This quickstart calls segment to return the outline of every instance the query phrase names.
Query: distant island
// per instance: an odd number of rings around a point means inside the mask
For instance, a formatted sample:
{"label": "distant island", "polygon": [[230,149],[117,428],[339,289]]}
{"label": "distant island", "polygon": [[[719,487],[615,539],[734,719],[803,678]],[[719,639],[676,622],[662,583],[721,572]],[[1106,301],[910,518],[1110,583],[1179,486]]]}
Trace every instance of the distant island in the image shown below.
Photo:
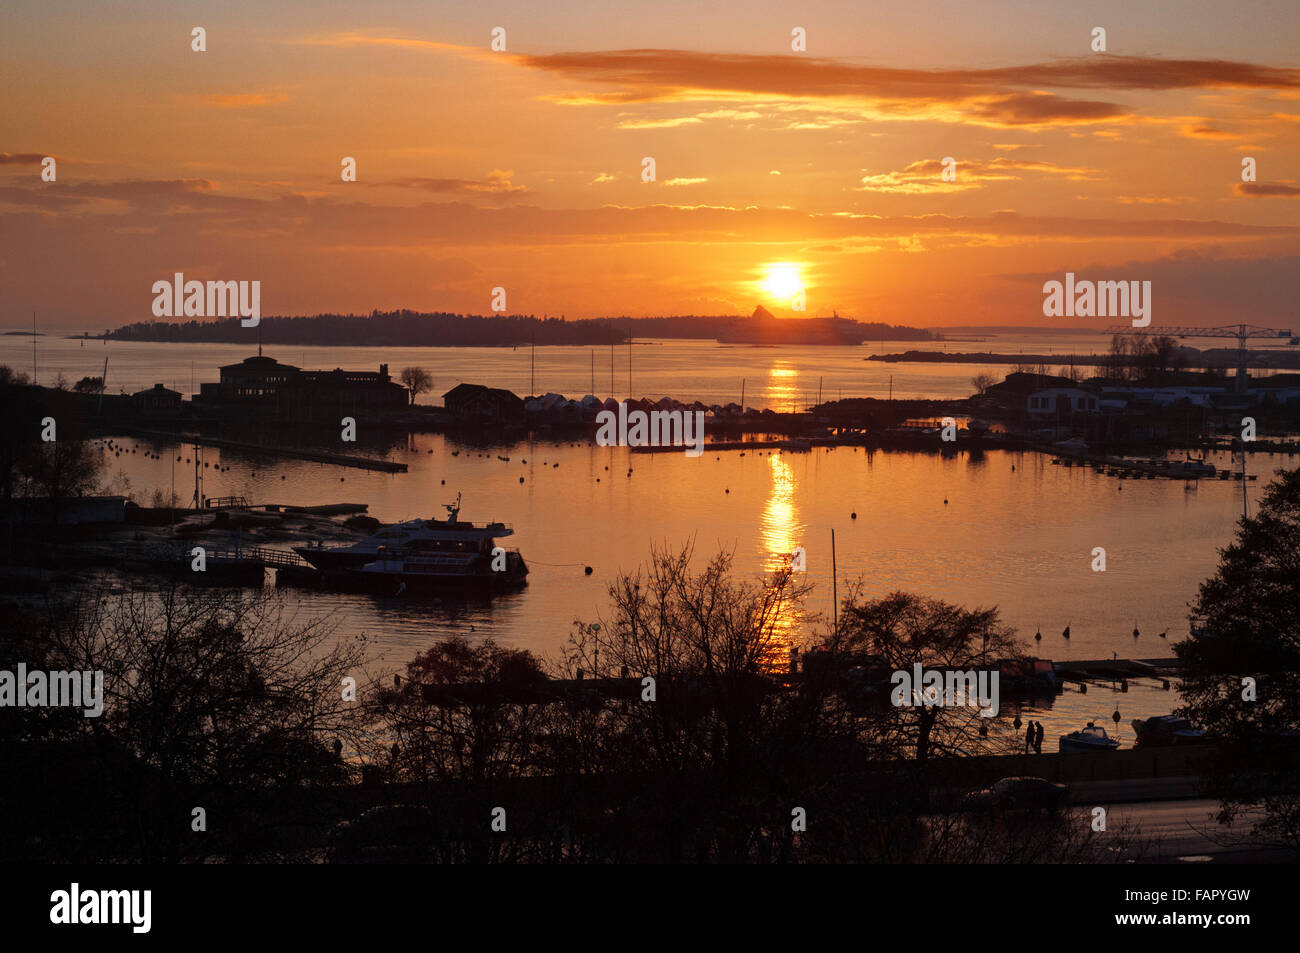
{"label": "distant island", "polygon": [[[1009,364],[1013,365],[1028,364],[1063,364],[1076,363],[1089,365],[1108,358],[1109,351],[1092,352],[1087,354],[1060,353],[1031,353],[959,352],[910,350],[902,353],[872,354],[862,360],[890,363],[938,363]],[[1185,348],[1190,353],[1200,354],[1195,348]]]}
{"label": "distant island", "polygon": [[[248,343],[260,338],[263,344],[349,346],[424,347],[550,345],[609,345],[626,343],[628,339],[663,338],[715,340],[733,328],[739,316],[612,317],[569,321],[562,317],[511,315],[466,315],[447,313],[423,313],[404,310],[357,315],[326,314],[290,317],[264,317],[256,328],[243,328],[238,318],[186,322],[148,321],[127,325],[93,338],[134,341],[195,343]],[[931,341],[936,337],[926,330],[877,322],[850,322],[863,340]]]}

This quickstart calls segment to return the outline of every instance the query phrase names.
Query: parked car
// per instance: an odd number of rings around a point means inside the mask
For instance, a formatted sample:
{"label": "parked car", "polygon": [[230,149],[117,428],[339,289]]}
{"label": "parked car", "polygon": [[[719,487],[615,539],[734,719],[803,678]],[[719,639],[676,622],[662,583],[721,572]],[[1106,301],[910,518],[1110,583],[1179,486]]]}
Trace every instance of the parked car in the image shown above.
{"label": "parked car", "polygon": [[1009,777],[998,780],[991,787],[969,793],[965,800],[965,809],[973,811],[1032,811],[1043,810],[1049,813],[1058,813],[1069,804],[1069,790],[1066,785],[1052,782],[1036,777]]}
{"label": "parked car", "polygon": [[428,808],[417,805],[392,804],[372,807],[353,820],[340,822],[330,833],[328,840],[327,863],[425,863],[432,859],[429,846],[434,840],[435,827],[433,814]]}

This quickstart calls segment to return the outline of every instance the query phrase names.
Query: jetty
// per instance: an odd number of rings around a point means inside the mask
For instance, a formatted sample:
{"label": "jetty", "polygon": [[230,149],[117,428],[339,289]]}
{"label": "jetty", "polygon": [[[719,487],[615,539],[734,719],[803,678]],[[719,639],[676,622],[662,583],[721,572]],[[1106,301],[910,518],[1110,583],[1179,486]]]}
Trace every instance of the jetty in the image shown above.
{"label": "jetty", "polygon": [[1167,690],[1170,686],[1169,678],[1176,676],[1181,667],[1181,662],[1175,658],[1130,659],[1114,658],[1097,660],[1068,660],[1054,663],[1056,677],[1063,683],[1074,683],[1085,693],[1088,682],[1120,682],[1126,692],[1129,679],[1146,678],[1161,682]]}
{"label": "jetty", "polygon": [[221,511],[226,510],[241,510],[250,511],[259,509],[272,513],[301,514],[332,516],[361,514],[368,512],[368,504],[360,503],[338,503],[311,505],[302,505],[271,503],[250,504],[243,496],[207,497],[203,502],[204,509]]}
{"label": "jetty", "polygon": [[[1230,479],[1229,471],[1213,469],[1181,468],[1178,460],[1141,460],[1103,455],[1056,445],[1031,444],[1029,448],[1051,456],[1053,464],[1069,467],[1080,466],[1123,479],[1132,478],[1190,480],[1210,478]],[[1235,477],[1241,479],[1239,472]]]}
{"label": "jetty", "polygon": [[[836,440],[784,439],[780,440],[731,441],[705,442],[701,453],[729,451],[741,451],[771,449],[791,451],[809,451],[814,445],[827,446],[835,446],[840,444]],[[634,453],[650,453],[681,452],[691,448],[686,444],[665,444],[661,445],[634,446],[629,448]]]}
{"label": "jetty", "polygon": [[294,552],[259,546],[248,546],[231,549],[205,549],[205,555],[209,564],[215,563],[219,565],[270,568],[302,568],[309,564]]}
{"label": "jetty", "polygon": [[407,464],[380,459],[315,450],[271,445],[184,433],[126,428],[126,433],[132,436],[160,441],[185,443],[258,454],[308,460],[328,464],[391,473],[408,472]]}
{"label": "jetty", "polygon": [[158,566],[169,566],[173,564],[185,564],[188,569],[193,548],[202,548],[207,564],[229,567],[240,566],[265,568],[285,568],[308,567],[307,563],[295,552],[259,546],[238,546],[221,548],[211,547],[199,542],[189,542],[185,544],[166,543],[158,544],[119,544],[111,549],[121,563],[143,563]]}

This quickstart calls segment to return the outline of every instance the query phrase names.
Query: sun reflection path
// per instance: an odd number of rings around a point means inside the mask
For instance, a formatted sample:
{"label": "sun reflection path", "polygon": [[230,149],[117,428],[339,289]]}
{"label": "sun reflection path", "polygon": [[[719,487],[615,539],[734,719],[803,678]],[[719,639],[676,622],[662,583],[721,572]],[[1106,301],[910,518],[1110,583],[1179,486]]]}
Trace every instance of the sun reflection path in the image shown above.
{"label": "sun reflection path", "polygon": [[769,370],[769,378],[763,397],[766,407],[779,411],[785,411],[797,406],[797,402],[803,398],[797,387],[799,371],[784,361],[776,361]]}
{"label": "sun reflection path", "polygon": [[771,478],[771,489],[765,505],[762,520],[763,541],[767,556],[765,564],[768,571],[777,571],[789,562],[790,556],[798,545],[794,495],[795,485],[792,470],[780,454],[773,453],[767,456]]}
{"label": "sun reflection path", "polygon": [[[771,478],[771,489],[763,511],[761,526],[763,547],[766,554],[764,564],[767,571],[775,573],[791,567],[797,560],[796,552],[803,544],[802,539],[804,527],[798,518],[795,500],[795,482],[792,469],[780,453],[772,453],[767,456]],[[796,641],[796,632],[801,620],[797,611],[792,606],[782,609],[773,626],[774,642],[771,662],[778,665],[788,654],[788,650]],[[803,581],[803,572],[796,572],[796,581]],[[802,561],[806,564],[806,554]]]}

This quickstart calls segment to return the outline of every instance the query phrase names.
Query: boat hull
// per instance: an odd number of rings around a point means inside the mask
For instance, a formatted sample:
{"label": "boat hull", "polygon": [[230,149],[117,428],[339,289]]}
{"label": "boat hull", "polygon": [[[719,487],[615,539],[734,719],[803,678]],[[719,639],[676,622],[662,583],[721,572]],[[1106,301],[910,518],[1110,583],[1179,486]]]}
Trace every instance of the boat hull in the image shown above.
{"label": "boat hull", "polygon": [[361,569],[365,564],[374,560],[376,555],[346,551],[342,549],[329,549],[300,546],[291,548],[313,567],[323,572],[331,572]]}
{"label": "boat hull", "polygon": [[[412,566],[396,561],[375,569],[347,568],[279,570],[277,580],[283,584],[350,592],[361,592],[383,597],[406,597],[462,595],[481,597],[516,590],[527,584],[528,567],[520,555],[513,552],[508,554],[505,571],[492,571],[490,559],[482,558],[460,565]],[[362,565],[374,565],[371,560]]]}
{"label": "boat hull", "polygon": [[1059,750],[1063,753],[1094,752],[1099,751],[1115,751],[1119,746],[1117,742],[1104,743],[1077,741],[1063,736],[1059,742]]}
{"label": "boat hull", "polygon": [[349,573],[349,582],[369,594],[394,598],[464,594],[479,596],[508,592],[523,588],[527,583],[526,577],[503,573],[470,574],[386,573]]}

